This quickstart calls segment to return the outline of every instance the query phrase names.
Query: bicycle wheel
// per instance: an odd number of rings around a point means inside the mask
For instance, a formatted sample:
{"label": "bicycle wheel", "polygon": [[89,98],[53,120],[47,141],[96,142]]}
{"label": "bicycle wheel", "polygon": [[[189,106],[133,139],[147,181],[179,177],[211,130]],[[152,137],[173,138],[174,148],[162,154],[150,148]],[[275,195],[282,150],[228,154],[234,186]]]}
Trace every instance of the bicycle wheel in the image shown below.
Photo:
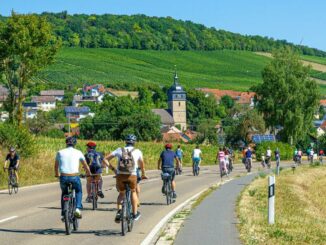
{"label": "bicycle wheel", "polygon": [[168,185],[167,181],[168,182],[166,179],[164,182],[164,189],[166,198],[166,202],[168,206],[170,202],[170,193]]}
{"label": "bicycle wheel", "polygon": [[132,216],[132,206],[129,198],[128,205],[128,215],[127,219],[128,223],[128,232],[131,232],[133,228],[134,220]]}
{"label": "bicycle wheel", "polygon": [[170,205],[172,202],[172,200],[173,196],[172,198],[173,193],[172,192],[171,181],[169,181],[168,184],[168,189],[169,195],[168,193],[169,198],[168,200]]}
{"label": "bicycle wheel", "polygon": [[70,208],[71,209],[69,201],[65,201],[64,204],[64,215],[65,223],[66,235],[70,235],[72,231],[71,214]]}
{"label": "bicycle wheel", "polygon": [[79,226],[79,219],[75,218],[73,218],[73,230],[76,231],[78,230]]}
{"label": "bicycle wheel", "polygon": [[127,210],[126,203],[124,202],[122,203],[121,218],[121,235],[124,236],[126,235],[128,227],[127,222]]}
{"label": "bicycle wheel", "polygon": [[17,193],[18,193],[18,187],[17,183],[16,176],[12,176],[11,179],[11,184],[14,192]]}
{"label": "bicycle wheel", "polygon": [[8,184],[8,190],[10,196],[13,192],[13,187],[10,181]]}

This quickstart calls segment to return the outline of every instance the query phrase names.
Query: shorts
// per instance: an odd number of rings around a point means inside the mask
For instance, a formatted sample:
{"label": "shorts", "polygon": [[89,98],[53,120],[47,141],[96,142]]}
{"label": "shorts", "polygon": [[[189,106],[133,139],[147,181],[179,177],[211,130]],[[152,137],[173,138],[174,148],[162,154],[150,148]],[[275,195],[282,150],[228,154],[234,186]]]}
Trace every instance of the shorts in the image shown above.
{"label": "shorts", "polygon": [[120,174],[116,176],[116,184],[119,191],[124,191],[126,190],[125,185],[125,183],[128,183],[131,191],[133,192],[136,191],[137,183],[137,177],[136,175]]}
{"label": "shorts", "polygon": [[175,169],[173,168],[162,168],[162,173],[167,173],[171,176],[171,180],[173,181],[175,177]]}
{"label": "shorts", "polygon": [[88,176],[87,179],[87,183],[91,183],[93,181],[91,180],[97,181],[97,182],[101,180],[102,176],[101,175],[97,175],[93,177]]}
{"label": "shorts", "polygon": [[11,169],[15,169],[13,170],[18,171],[19,167],[19,165],[16,169],[16,165],[8,165],[10,166],[7,168]]}

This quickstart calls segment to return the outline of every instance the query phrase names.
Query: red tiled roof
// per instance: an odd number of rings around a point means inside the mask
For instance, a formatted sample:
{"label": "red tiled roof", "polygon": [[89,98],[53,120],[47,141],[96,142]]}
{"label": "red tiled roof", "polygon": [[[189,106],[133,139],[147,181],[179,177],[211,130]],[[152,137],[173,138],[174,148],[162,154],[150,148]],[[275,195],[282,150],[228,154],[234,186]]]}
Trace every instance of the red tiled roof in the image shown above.
{"label": "red tiled roof", "polygon": [[164,133],[162,134],[163,138],[163,141],[166,142],[187,142],[187,140],[178,133]]}
{"label": "red tiled roof", "polygon": [[255,93],[253,92],[245,92],[229,90],[210,89],[208,88],[201,88],[199,90],[205,93],[211,94],[214,95],[217,100],[221,100],[222,97],[227,95],[229,96],[236,101],[241,104],[249,104],[251,103],[251,99],[255,96]]}
{"label": "red tiled roof", "polygon": [[56,100],[54,96],[33,96],[32,98],[32,102],[55,102]]}
{"label": "red tiled roof", "polygon": [[323,122],[320,126],[320,128],[323,128],[321,129],[326,130],[326,120],[324,121]]}
{"label": "red tiled roof", "polygon": [[326,106],[326,100],[320,100],[320,105],[325,106]]}

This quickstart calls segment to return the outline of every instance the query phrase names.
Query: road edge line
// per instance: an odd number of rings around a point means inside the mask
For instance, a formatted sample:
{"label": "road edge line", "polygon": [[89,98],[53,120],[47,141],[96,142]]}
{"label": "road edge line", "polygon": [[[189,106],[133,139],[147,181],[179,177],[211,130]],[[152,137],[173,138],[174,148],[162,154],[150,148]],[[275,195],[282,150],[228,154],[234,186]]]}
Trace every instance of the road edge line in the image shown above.
{"label": "road edge line", "polygon": [[0,223],[3,223],[10,220],[18,218],[18,216],[13,216],[0,220]]}

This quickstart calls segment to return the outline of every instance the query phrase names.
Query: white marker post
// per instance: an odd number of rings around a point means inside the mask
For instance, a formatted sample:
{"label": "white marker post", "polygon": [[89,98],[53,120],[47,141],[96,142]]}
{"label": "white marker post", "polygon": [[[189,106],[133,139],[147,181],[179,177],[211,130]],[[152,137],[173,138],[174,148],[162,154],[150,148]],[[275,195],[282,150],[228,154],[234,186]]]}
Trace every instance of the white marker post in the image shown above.
{"label": "white marker post", "polygon": [[268,223],[270,224],[274,224],[275,222],[275,176],[269,176],[268,181]]}

